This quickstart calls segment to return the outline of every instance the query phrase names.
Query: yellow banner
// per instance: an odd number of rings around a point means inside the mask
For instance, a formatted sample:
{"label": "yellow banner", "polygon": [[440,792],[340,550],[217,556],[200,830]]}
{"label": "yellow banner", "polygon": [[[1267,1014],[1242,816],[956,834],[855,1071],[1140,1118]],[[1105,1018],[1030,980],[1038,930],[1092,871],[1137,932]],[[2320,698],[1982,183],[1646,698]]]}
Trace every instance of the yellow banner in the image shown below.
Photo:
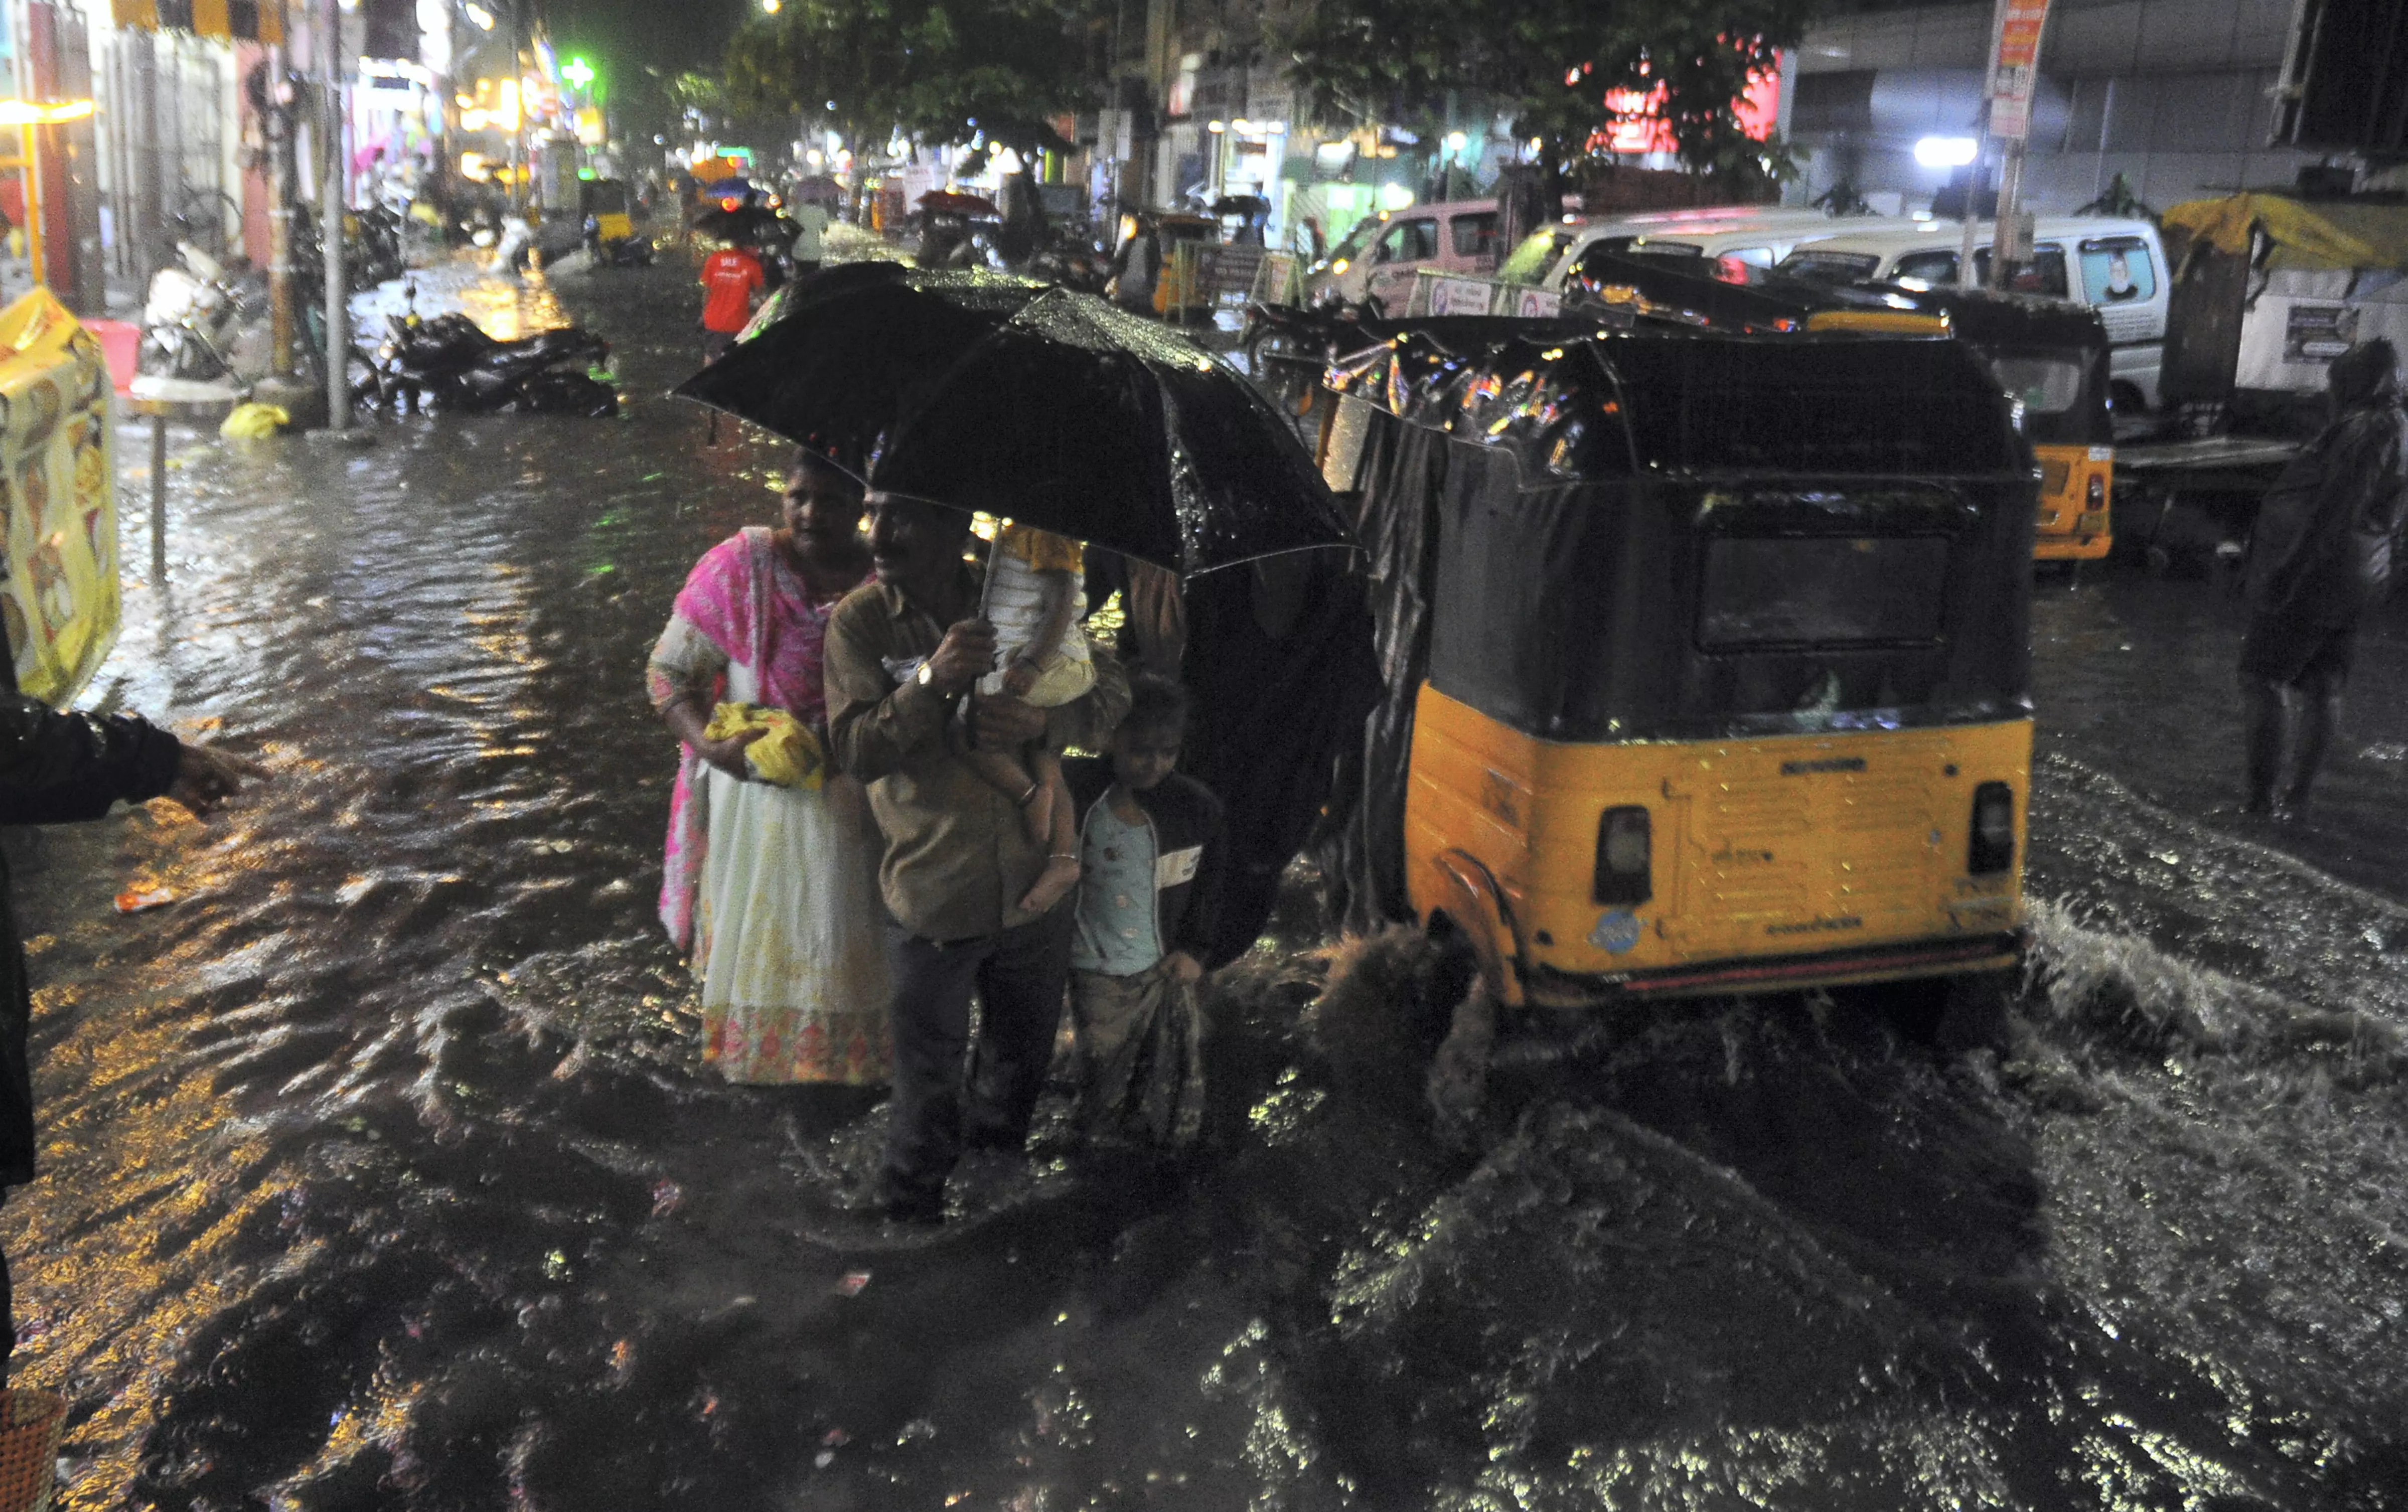
{"label": "yellow banner", "polygon": [[110,380],[99,343],[47,290],[37,288],[0,312],[0,544],[6,544],[5,571],[0,571],[0,611],[21,691],[61,707],[81,692],[114,644],[121,618]]}
{"label": "yellow banner", "polygon": [[282,0],[110,0],[111,20],[117,27],[148,31],[177,30],[231,41],[254,41],[265,45],[282,41]]}

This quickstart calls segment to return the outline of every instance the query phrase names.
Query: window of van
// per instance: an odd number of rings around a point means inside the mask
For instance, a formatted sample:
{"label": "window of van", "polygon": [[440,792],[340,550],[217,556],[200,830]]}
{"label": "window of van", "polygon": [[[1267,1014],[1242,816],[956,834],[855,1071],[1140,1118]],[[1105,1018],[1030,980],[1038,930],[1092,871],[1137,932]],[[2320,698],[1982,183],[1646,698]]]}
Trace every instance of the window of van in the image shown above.
{"label": "window of van", "polygon": [[1957,280],[1958,253],[1955,250],[1933,250],[1914,252],[1900,258],[1892,272],[1892,278],[1917,281],[1936,286],[1953,286]]}
{"label": "window of van", "polygon": [[1498,250],[1499,221],[1498,213],[1493,211],[1454,216],[1449,223],[1453,251],[1457,258],[1494,259]]}
{"label": "window of van", "polygon": [[1794,251],[1780,264],[1783,270],[1806,278],[1832,284],[1852,284],[1870,278],[1879,268],[1881,259],[1877,254],[1823,250],[1808,248]]}
{"label": "window of van", "polygon": [[1541,279],[1576,237],[1576,232],[1569,227],[1545,229],[1534,232],[1520,244],[1498,270],[1498,276],[1503,282],[1535,283]]}
{"label": "window of van", "polygon": [[[2010,292],[2038,294],[2058,298],[2071,298],[2066,256],[2061,246],[2042,245],[2035,248],[2032,261],[2018,267],[2009,286]],[[1978,249],[1975,254],[1976,279],[1986,286],[1990,279],[1990,252],[1988,249]]]}
{"label": "window of van", "polygon": [[2115,236],[2082,241],[2078,250],[2086,300],[2095,305],[2148,303],[2156,293],[2157,275],[2146,240],[2138,236]]}
{"label": "window of van", "polygon": [[1438,256],[1437,225],[1435,220],[1418,219],[1394,222],[1377,245],[1373,259],[1375,263],[1414,262],[1433,260]]}

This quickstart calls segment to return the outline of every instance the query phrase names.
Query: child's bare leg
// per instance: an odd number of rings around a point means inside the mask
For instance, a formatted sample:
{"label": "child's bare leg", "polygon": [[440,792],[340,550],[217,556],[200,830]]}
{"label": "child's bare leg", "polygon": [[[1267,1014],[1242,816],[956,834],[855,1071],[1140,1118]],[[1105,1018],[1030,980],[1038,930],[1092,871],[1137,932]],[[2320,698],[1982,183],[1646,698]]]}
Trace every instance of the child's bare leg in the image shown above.
{"label": "child's bare leg", "polygon": [[1039,775],[1032,773],[1014,751],[963,748],[955,752],[977,776],[1019,806],[1025,833],[1034,844],[1043,845],[1050,839],[1052,825],[1052,792]]}
{"label": "child's bare leg", "polygon": [[1042,792],[1024,813],[1041,807],[1045,810],[1046,832],[1039,838],[1048,853],[1045,867],[1020,904],[1024,912],[1044,913],[1077,885],[1081,875],[1074,808],[1057,755],[1040,749],[1031,753],[1030,763]]}

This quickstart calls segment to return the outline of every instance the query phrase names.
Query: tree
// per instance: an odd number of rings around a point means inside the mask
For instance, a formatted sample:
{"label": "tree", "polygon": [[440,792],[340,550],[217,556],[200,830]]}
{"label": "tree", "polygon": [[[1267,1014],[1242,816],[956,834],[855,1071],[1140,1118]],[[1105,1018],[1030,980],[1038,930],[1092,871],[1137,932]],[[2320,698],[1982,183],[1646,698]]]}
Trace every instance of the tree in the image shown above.
{"label": "tree", "polygon": [[1485,95],[1512,111],[1516,136],[1536,140],[1546,204],[1558,202],[1569,164],[1586,155],[1592,136],[1615,117],[1643,116],[1661,121],[1687,169],[1743,177],[1761,170],[1766,147],[1744,136],[1737,109],[1752,77],[1773,67],[1776,50],[1794,47],[1813,16],[1833,7],[1832,0],[1319,0],[1291,35],[1292,77],[1326,109],[1358,121],[1426,118],[1454,90]]}
{"label": "tree", "polygon": [[757,16],[738,33],[727,64],[730,95],[739,107],[781,108],[824,120],[857,141],[882,142],[895,134],[931,145],[1008,145],[1025,158],[1043,149],[1064,146],[1051,118],[1077,109],[1087,94],[1082,51],[1068,34],[1082,14],[1079,0],[788,0],[775,14]]}

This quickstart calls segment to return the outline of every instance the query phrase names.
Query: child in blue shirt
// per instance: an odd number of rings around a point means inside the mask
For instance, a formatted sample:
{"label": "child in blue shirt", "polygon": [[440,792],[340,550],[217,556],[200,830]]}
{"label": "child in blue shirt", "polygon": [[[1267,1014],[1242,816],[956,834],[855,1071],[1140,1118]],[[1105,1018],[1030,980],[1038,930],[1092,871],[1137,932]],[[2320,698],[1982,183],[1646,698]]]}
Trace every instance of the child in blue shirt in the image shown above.
{"label": "child in blue shirt", "polygon": [[1131,679],[1131,706],[1105,757],[1070,760],[1063,767],[1079,823],[1081,877],[1076,901],[1070,1001],[1082,1052],[1082,1117],[1091,1135],[1185,1147],[1200,1133],[1203,1105],[1202,1026],[1197,990],[1213,949],[1225,861],[1223,805],[1198,781],[1176,771],[1190,709],[1186,690],[1164,678],[1141,674]]}

